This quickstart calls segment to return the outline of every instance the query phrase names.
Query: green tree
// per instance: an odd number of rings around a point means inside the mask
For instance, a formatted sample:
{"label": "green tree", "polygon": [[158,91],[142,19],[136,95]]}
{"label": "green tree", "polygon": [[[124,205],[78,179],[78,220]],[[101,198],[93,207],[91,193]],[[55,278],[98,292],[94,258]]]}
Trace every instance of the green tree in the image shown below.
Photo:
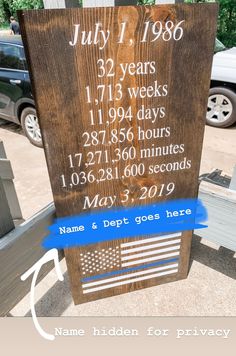
{"label": "green tree", "polygon": [[220,7],[218,22],[218,38],[228,47],[236,46],[236,5],[235,0],[218,0]]}
{"label": "green tree", "polygon": [[43,8],[43,0],[0,0],[0,22],[1,24],[7,22],[9,22],[9,17],[13,15],[14,16],[16,16],[16,11],[20,9],[38,9]]}
{"label": "green tree", "polygon": [[11,8],[13,12],[16,12],[16,10],[23,9],[39,9],[43,8],[43,0],[12,0],[11,3]]}
{"label": "green tree", "polygon": [[11,6],[12,2],[12,0],[7,0],[9,1],[4,0],[0,0],[0,23],[1,25],[7,22],[9,22],[9,18],[12,14]]}

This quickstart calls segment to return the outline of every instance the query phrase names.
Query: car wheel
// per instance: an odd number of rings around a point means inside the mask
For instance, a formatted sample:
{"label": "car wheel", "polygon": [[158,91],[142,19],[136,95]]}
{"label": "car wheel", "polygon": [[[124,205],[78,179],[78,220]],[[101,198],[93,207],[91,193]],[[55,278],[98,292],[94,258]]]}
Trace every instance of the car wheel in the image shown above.
{"label": "car wheel", "polygon": [[233,124],[236,120],[236,93],[231,90],[227,88],[221,87],[214,87],[216,88],[211,88],[209,94],[207,111],[206,120],[207,124],[212,126],[219,127],[227,127]]}
{"label": "car wheel", "polygon": [[23,130],[26,136],[32,144],[38,147],[43,147],[41,133],[38,122],[38,119],[36,114],[36,110],[32,107],[27,107],[22,111],[21,116],[21,122]]}

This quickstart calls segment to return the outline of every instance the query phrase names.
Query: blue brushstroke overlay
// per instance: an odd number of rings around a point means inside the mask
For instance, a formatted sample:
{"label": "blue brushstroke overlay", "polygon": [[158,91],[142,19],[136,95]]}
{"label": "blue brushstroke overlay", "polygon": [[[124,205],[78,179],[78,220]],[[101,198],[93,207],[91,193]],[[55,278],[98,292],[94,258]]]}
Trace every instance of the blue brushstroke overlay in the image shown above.
{"label": "blue brushstroke overlay", "polygon": [[[42,246],[46,249],[56,248],[60,249],[78,247],[129,237],[136,237],[146,235],[175,232],[198,229],[207,227],[203,222],[207,221],[207,212],[200,199],[182,199],[146,205],[124,208],[109,209],[86,213],[75,216],[64,217],[56,219],[54,224],[49,227],[50,234],[42,241]],[[187,208],[190,214],[179,215],[170,217],[166,212],[182,211],[186,212]],[[107,223],[113,221],[113,225],[115,221],[122,221],[121,227],[113,226],[110,223],[108,227],[104,227],[104,222]],[[83,226],[85,231],[74,231],[79,226]],[[140,219],[140,217],[144,217],[142,223],[137,223]],[[156,215],[159,214],[159,219],[151,218]]]}

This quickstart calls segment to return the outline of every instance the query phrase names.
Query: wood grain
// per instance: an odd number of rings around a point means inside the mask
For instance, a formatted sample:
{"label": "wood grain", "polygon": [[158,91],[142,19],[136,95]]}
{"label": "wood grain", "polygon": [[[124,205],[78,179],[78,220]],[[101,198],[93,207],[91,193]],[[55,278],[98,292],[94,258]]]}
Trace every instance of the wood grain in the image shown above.
{"label": "wood grain", "polygon": [[[175,189],[171,199],[196,197],[198,189],[198,177],[205,121],[205,117],[216,26],[217,4],[146,6],[138,8],[134,6],[111,8],[25,11],[20,13],[22,33],[28,59],[43,139],[56,210],[59,217],[77,214],[83,211],[84,196],[94,197],[97,193],[103,196],[117,195],[118,199],[115,206],[121,206],[122,190],[129,189],[134,202],[129,202],[129,206],[157,202],[170,199],[165,197],[142,201],[137,199],[141,187],[175,181]],[[64,174],[67,180],[71,174],[67,159],[68,155],[77,152],[87,153],[82,135],[84,131],[92,131],[88,121],[88,110],[99,108],[94,103],[88,108],[85,87],[90,85],[93,95],[98,84],[117,84],[121,75],[120,63],[152,62],[156,62],[157,70],[155,74],[135,75],[127,75],[122,82],[123,92],[127,93],[128,88],[153,85],[156,79],[160,85],[168,82],[168,95],[164,97],[140,98],[134,99],[125,94],[121,101],[108,103],[107,96],[100,106],[105,114],[111,105],[115,107],[122,106],[127,108],[130,104],[135,115],[143,104],[147,108],[163,105],[166,109],[166,117],[153,124],[148,120],[118,123],[114,122],[107,130],[132,127],[135,134],[133,145],[138,153],[135,162],[150,165],[164,164],[190,160],[191,168],[116,180],[94,184],[77,185],[75,189],[61,188],[60,175]],[[66,249],[65,253],[70,279],[73,298],[76,304],[127,292],[185,278],[187,274],[192,232],[183,232],[181,247],[179,270],[176,274],[121,286],[90,294],[84,295],[81,288],[82,268],[79,254],[85,251],[100,250],[117,247],[118,241],[107,242],[82,248]],[[147,42],[140,42],[146,20],[152,22],[159,21],[165,25],[169,20],[175,23],[184,20],[184,35],[181,41],[166,41],[151,42],[150,34]],[[101,23],[103,28],[111,30],[111,39],[106,47],[101,51],[96,45],[87,46],[77,45],[72,48],[67,44],[72,37],[74,23],[79,23],[82,29],[91,30],[96,23]],[[167,146],[171,144],[184,144],[184,153],[151,157],[147,159],[141,158],[140,153],[143,148],[155,146]],[[113,58],[115,62],[115,75],[111,78],[97,78],[97,62],[98,58],[104,59]],[[138,140],[138,125],[143,130],[156,130],[170,126],[172,136]],[[120,32],[120,26],[123,21],[127,22],[127,37],[133,40],[134,45],[118,44],[116,40]],[[118,171],[123,171],[128,162],[121,161],[117,163]],[[114,150],[109,148],[109,163],[114,159]],[[101,165],[97,164],[93,169],[96,175]],[[104,150],[104,145],[100,144],[95,149]],[[86,171],[85,160],[80,169]],[[100,127],[96,124],[92,129],[99,131]],[[117,144],[118,149],[125,145]]]}

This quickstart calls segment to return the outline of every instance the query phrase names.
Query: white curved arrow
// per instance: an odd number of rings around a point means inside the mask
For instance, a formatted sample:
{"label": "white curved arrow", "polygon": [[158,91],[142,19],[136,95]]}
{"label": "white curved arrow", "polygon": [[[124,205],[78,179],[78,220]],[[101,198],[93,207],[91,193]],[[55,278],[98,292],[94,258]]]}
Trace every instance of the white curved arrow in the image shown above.
{"label": "white curved arrow", "polygon": [[56,271],[58,279],[62,282],[64,280],[59,263],[58,250],[54,248],[45,253],[45,255],[40,259],[27,271],[21,276],[21,280],[24,281],[32,274],[33,274],[32,283],[31,281],[30,300],[30,306],[33,320],[35,327],[41,336],[48,340],[52,341],[55,339],[55,335],[49,334],[43,330],[38,321],[35,309],[34,301],[35,289],[37,278],[40,270],[43,265],[52,260],[54,261]]}

